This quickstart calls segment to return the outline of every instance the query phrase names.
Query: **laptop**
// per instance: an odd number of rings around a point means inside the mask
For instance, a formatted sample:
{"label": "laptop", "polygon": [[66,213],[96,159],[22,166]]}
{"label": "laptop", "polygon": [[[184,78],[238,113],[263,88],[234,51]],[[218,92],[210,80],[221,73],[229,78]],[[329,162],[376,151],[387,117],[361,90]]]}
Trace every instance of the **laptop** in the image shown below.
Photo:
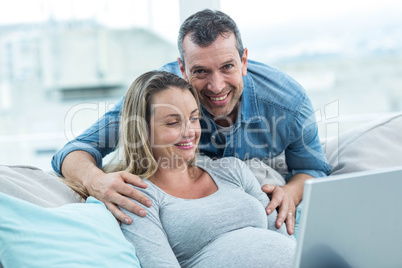
{"label": "laptop", "polygon": [[338,268],[347,267],[379,268],[390,267],[402,267],[402,166],[399,167],[337,175],[326,178],[306,181],[303,198],[303,208],[300,223],[300,227],[295,258],[295,268],[334,267]]}

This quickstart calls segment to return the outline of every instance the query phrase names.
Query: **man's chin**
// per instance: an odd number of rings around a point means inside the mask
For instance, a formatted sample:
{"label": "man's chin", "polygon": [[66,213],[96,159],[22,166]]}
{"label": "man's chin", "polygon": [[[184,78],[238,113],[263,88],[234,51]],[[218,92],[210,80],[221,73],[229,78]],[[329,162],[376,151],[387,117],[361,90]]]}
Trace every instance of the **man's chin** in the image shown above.
{"label": "man's chin", "polygon": [[214,109],[206,108],[207,112],[212,116],[210,117],[217,118],[215,117],[222,118],[229,117],[227,116],[231,113],[229,112],[224,107],[221,109],[217,109],[216,107],[212,108]]}
{"label": "man's chin", "polygon": [[226,109],[207,109],[208,112],[214,121],[227,122],[231,125],[235,123],[233,122],[230,116],[231,112]]}

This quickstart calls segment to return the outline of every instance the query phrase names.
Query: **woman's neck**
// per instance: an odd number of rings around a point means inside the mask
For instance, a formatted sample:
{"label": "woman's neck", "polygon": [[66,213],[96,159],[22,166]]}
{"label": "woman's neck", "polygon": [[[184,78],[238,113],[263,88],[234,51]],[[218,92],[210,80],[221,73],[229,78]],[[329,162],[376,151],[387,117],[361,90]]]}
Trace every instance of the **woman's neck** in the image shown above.
{"label": "woman's neck", "polygon": [[171,157],[165,157],[155,158],[157,165],[157,171],[149,178],[153,183],[152,179],[157,180],[160,178],[173,178],[190,178],[195,166],[191,165],[190,163],[195,161],[195,159],[190,160],[182,158],[183,157],[176,156],[172,153]]}
{"label": "woman's neck", "polygon": [[163,165],[159,165],[158,170],[157,168],[156,172],[148,179],[153,183],[157,185],[168,185],[185,184],[189,183],[194,180],[197,174],[196,173],[197,168],[192,166],[188,166],[187,164],[183,164],[183,165],[175,167],[163,167]]}
{"label": "woman's neck", "polygon": [[204,197],[210,195],[218,190],[217,186],[209,174],[199,167],[186,165],[185,167],[172,169],[173,168],[163,168],[159,167],[153,176],[149,178],[150,181],[166,193],[172,196],[180,198],[189,199],[196,199]]}

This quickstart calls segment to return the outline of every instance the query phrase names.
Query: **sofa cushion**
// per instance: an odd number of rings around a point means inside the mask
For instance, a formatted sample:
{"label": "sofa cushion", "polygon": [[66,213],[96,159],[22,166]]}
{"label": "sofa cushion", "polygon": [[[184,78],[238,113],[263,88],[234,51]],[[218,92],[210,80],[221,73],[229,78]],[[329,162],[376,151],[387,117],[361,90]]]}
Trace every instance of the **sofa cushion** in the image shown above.
{"label": "sofa cushion", "polygon": [[116,220],[103,203],[92,197],[88,198],[86,203],[73,203],[54,208],[44,208],[0,192],[0,210],[3,214],[0,218],[0,258],[4,267],[134,267],[140,267],[133,245],[125,239]]}
{"label": "sofa cushion", "polygon": [[331,175],[343,174],[348,173],[397,166],[402,166],[402,113],[384,117],[378,120],[373,121],[352,129],[342,134],[337,138],[333,138],[329,140],[323,145],[325,153],[331,167]]}

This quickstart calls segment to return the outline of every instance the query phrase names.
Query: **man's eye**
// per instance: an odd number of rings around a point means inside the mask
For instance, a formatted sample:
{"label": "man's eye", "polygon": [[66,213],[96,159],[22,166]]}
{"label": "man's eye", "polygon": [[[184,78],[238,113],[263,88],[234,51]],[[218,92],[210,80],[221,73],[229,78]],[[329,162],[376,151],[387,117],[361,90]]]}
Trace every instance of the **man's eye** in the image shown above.
{"label": "man's eye", "polygon": [[204,74],[205,72],[206,71],[201,69],[199,70],[195,70],[194,73],[197,74]]}
{"label": "man's eye", "polygon": [[173,126],[178,124],[180,123],[176,121],[174,122],[167,123],[168,126]]}
{"label": "man's eye", "polygon": [[200,119],[200,117],[195,117],[190,119],[192,120],[190,121],[196,122],[194,121],[199,121]]}
{"label": "man's eye", "polygon": [[224,69],[230,69],[235,65],[231,64],[226,64],[228,65],[224,65],[223,68]]}

